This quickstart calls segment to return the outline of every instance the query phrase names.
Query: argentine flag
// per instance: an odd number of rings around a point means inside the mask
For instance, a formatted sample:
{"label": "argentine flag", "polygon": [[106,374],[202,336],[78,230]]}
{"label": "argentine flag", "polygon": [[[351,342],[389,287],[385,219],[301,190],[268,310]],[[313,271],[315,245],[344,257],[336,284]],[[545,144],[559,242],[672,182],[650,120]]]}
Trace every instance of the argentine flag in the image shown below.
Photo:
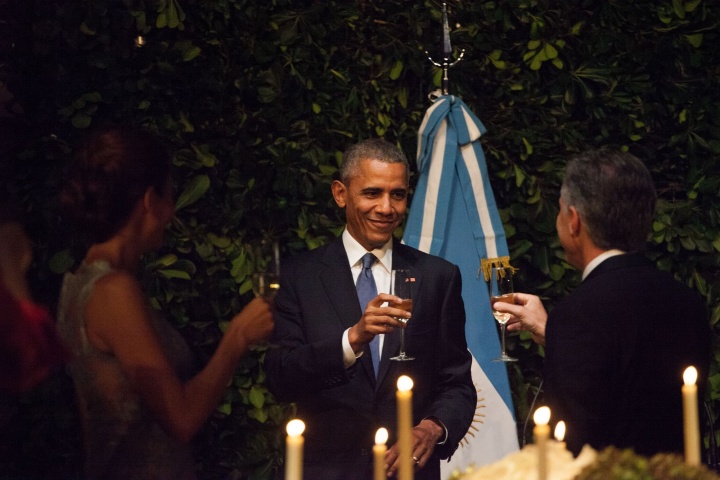
{"label": "argentine flag", "polygon": [[492,316],[487,285],[479,271],[481,259],[508,256],[507,242],[489,181],[485,157],[478,139],[487,131],[480,121],[458,97],[447,95],[438,97],[426,113],[418,134],[417,166],[420,174],[404,233],[403,242],[420,250],[443,258],[459,266],[463,283],[462,294],[466,310],[466,338],[473,357],[472,376],[479,396],[474,421],[449,463],[442,463],[442,477],[447,479],[454,468],[462,470],[473,464],[477,466],[491,463],[519,449],[508,378],[505,363],[490,361],[500,355],[500,343],[495,320]]}

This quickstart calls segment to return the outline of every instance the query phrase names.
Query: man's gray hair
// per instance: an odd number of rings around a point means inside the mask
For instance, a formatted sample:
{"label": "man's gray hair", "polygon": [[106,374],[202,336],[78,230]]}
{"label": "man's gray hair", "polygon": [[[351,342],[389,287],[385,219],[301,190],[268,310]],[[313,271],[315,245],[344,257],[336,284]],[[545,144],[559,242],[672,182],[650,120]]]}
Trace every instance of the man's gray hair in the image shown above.
{"label": "man's gray hair", "polygon": [[370,138],[362,141],[349,147],[344,153],[341,167],[339,172],[341,181],[346,184],[357,172],[360,162],[367,159],[373,160],[377,160],[384,163],[403,163],[406,167],[406,177],[409,178],[409,167],[407,158],[400,148],[386,140],[379,138]]}
{"label": "man's gray hair", "polygon": [[566,208],[573,206],[578,212],[587,229],[590,238],[597,247],[604,249],[618,249],[629,252],[643,250],[651,228],[656,201],[656,192],[650,172],[640,160],[631,154],[607,149],[585,152],[573,158],[567,164],[561,190],[561,196]]}

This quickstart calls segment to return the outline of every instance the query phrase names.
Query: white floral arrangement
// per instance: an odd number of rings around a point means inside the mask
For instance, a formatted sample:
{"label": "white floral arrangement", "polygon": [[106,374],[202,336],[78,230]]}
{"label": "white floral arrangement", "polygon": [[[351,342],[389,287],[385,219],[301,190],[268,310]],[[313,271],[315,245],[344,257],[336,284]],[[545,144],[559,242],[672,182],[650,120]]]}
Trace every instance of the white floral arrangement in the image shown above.
{"label": "white floral arrangement", "polygon": [[[457,471],[452,474],[449,480],[525,480],[537,478],[538,472],[538,463],[539,455],[537,445],[529,444],[522,449],[509,455],[494,463],[478,467],[469,467],[463,472]],[[582,470],[593,463],[597,457],[597,452],[589,446],[585,446],[576,459],[565,447],[564,442],[549,440],[546,445],[547,449],[547,459],[548,471],[547,480],[574,480]]]}
{"label": "white floral arrangement", "polygon": [[[648,458],[635,453],[630,449],[623,449],[608,447],[598,452],[586,444],[578,456],[574,458],[571,452],[566,450],[564,443],[550,440],[547,444],[547,461],[548,465],[547,480],[720,480],[720,475],[703,465],[690,465],[685,462],[683,456],[672,453],[660,453]],[[455,471],[448,480],[532,480],[538,478],[538,466],[539,454],[536,444],[530,444],[519,451],[508,455],[498,462],[478,467],[469,467],[463,472]]]}

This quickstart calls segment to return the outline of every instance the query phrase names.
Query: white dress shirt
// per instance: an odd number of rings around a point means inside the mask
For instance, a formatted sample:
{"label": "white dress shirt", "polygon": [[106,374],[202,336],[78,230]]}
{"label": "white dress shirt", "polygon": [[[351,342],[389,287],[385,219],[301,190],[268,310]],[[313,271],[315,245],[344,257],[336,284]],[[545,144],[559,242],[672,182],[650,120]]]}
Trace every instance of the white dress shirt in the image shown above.
{"label": "white dress shirt", "polygon": [[604,252],[596,257],[588,263],[583,272],[582,277],[582,281],[600,264],[605,260],[611,257],[623,254],[627,252],[617,249],[612,249]]}
{"label": "white dress shirt", "polygon": [[[372,272],[378,293],[388,293],[390,290],[390,281],[392,266],[392,237],[388,242],[380,248],[370,251],[379,259],[372,265]],[[349,263],[355,283],[362,270],[362,258],[368,251],[355,240],[346,228],[342,235],[342,239],[345,250],[348,257]],[[348,368],[354,364],[357,358],[361,356],[362,352],[356,355],[350,346],[347,329],[344,333],[342,339],[344,362],[345,367]],[[384,342],[384,334],[379,334],[379,354],[382,355],[382,350]],[[361,305],[363,313],[367,305]]]}

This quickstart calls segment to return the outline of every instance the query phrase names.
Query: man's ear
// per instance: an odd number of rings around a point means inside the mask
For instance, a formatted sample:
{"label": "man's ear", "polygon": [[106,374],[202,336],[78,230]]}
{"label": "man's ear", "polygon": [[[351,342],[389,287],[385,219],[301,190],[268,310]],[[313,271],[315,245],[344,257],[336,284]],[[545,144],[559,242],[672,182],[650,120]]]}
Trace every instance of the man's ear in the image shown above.
{"label": "man's ear", "polygon": [[143,197],[143,206],[147,211],[151,210],[153,203],[153,196],[155,193],[153,188],[152,187],[148,187],[145,192],[144,196]]}
{"label": "man's ear", "polygon": [[582,225],[582,220],[577,210],[571,205],[568,209],[570,216],[568,224],[569,228],[569,234],[573,237],[579,236]]}
{"label": "man's ear", "polygon": [[144,195],[142,204],[144,209],[151,212],[155,212],[159,201],[160,201],[161,197],[158,193],[155,187],[149,186],[146,190]]}
{"label": "man's ear", "polygon": [[341,208],[345,208],[346,204],[347,187],[342,182],[338,180],[334,180],[331,186],[333,196],[337,204]]}

